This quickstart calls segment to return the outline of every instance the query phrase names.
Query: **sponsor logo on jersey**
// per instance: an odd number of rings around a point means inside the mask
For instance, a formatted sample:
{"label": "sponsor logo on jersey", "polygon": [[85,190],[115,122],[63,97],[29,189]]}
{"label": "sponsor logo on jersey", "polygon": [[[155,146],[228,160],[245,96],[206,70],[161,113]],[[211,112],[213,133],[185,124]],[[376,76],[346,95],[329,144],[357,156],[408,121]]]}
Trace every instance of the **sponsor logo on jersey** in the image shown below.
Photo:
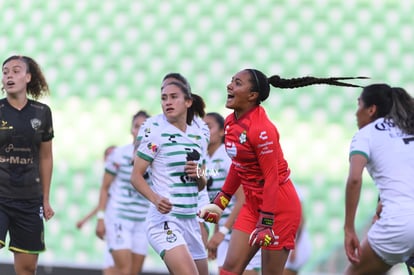
{"label": "sponsor logo on jersey", "polygon": [[1,120],[0,126],[0,130],[4,130],[13,129],[13,126],[6,125],[9,123],[7,121]]}
{"label": "sponsor logo on jersey", "polygon": [[151,142],[150,141],[147,145],[147,148],[151,150],[151,152],[155,153],[155,151],[156,153],[158,149],[157,145],[156,145]]}
{"label": "sponsor logo on jersey", "polygon": [[259,135],[259,138],[263,140],[264,140],[268,139],[267,132],[266,131],[262,131]]}
{"label": "sponsor logo on jersey", "polygon": [[234,158],[237,154],[237,149],[234,143],[231,143],[227,142],[226,145],[226,151],[230,158]]}
{"label": "sponsor logo on jersey", "polygon": [[0,163],[20,164],[33,164],[33,158],[31,157],[26,158],[17,156],[9,156],[11,157],[1,156],[0,154]]}

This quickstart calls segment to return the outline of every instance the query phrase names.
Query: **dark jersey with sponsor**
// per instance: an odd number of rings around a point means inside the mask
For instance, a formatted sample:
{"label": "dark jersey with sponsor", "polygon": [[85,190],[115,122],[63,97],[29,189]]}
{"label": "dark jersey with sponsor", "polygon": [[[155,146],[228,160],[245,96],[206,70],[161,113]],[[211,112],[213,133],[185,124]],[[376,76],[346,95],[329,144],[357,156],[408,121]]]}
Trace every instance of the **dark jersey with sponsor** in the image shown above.
{"label": "dark jersey with sponsor", "polygon": [[0,100],[0,197],[20,199],[38,198],[42,196],[42,184],[40,180],[39,169],[39,151],[41,142],[45,142],[51,140],[54,136],[51,111],[47,105],[33,100],[28,100],[27,104],[20,110],[16,109],[10,105],[6,98]]}

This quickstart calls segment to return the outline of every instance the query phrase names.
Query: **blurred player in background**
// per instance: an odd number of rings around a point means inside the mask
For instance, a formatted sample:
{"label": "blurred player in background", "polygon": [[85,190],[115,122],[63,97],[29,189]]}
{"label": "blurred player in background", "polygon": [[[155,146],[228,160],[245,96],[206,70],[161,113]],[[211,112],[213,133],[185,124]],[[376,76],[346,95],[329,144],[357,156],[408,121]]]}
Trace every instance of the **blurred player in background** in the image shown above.
{"label": "blurred player in background", "polygon": [[39,65],[31,57],[17,55],[7,58],[2,65],[2,90],[6,93],[6,97],[0,100],[0,117],[1,121],[0,134],[0,248],[4,247],[7,232],[10,238],[9,248],[14,254],[14,268],[17,275],[31,275],[36,273],[39,253],[45,251],[44,232],[44,224],[43,217],[47,221],[55,215],[50,203],[50,190],[53,164],[52,143],[54,133],[51,110],[47,105],[37,101],[40,97],[49,94],[49,87]]}
{"label": "blurred player in background", "polygon": [[[110,251],[118,273],[124,275],[137,274],[141,272],[144,261],[148,251],[148,242],[146,236],[146,218],[149,205],[149,201],[136,191],[131,183],[132,163],[134,152],[134,144],[138,133],[141,126],[149,116],[145,111],[140,111],[132,116],[131,126],[132,142],[122,146],[116,147],[113,152],[109,155],[105,165],[105,171],[100,192],[98,218],[96,229],[96,233],[99,238],[106,240],[107,246]],[[148,172],[146,176],[148,179]]]}
{"label": "blurred player in background", "polygon": [[312,250],[312,245],[309,233],[307,228],[305,224],[306,223],[303,208],[304,203],[303,202],[303,196],[299,188],[296,184],[295,186],[301,202],[302,208],[302,215],[298,230],[296,236],[295,245],[295,249],[290,250],[289,256],[285,265],[285,269],[284,270],[283,275],[298,275],[301,269],[307,263],[311,256]]}
{"label": "blurred player in background", "polygon": [[[111,254],[107,248],[104,251],[104,252],[103,275],[117,275],[116,269],[114,266],[114,262]],[[99,209],[99,205],[95,205],[97,206],[93,209],[76,223],[76,228],[81,229],[84,225],[84,224],[97,214],[97,213]],[[116,147],[112,145],[106,148],[104,152],[104,163],[107,161],[108,157],[113,151]]]}
{"label": "blurred player in background", "polygon": [[[350,262],[346,270],[346,274],[383,274],[396,264],[407,261],[414,253],[414,128],[414,100],[404,89],[391,87],[386,84],[372,84],[364,88],[358,100],[358,107],[356,113],[357,123],[359,131],[355,134],[351,142],[349,159],[350,163],[348,179],[346,185],[345,238],[344,242],[346,254]],[[355,217],[360,196],[363,174],[365,166],[378,189],[382,207],[378,213],[380,217],[371,226],[365,239],[360,243],[355,230]]]}

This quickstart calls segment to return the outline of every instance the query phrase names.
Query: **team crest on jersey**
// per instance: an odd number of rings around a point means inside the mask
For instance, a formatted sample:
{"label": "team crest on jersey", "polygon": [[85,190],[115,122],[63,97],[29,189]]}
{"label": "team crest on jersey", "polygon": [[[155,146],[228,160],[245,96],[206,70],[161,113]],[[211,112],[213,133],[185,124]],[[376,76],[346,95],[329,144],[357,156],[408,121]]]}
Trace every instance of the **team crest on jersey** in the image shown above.
{"label": "team crest on jersey", "polygon": [[39,129],[41,125],[41,121],[39,119],[35,118],[30,120],[32,128],[35,130],[38,130]]}
{"label": "team crest on jersey", "polygon": [[155,151],[156,153],[158,149],[157,145],[154,144],[150,142],[147,144],[147,148],[151,150],[151,152],[155,153]]}
{"label": "team crest on jersey", "polygon": [[171,229],[170,229],[165,233],[167,234],[166,241],[170,243],[174,243],[177,239],[177,236],[173,233]]}
{"label": "team crest on jersey", "polygon": [[240,133],[239,140],[240,144],[242,144],[246,142],[247,141],[247,137],[246,135],[247,133],[245,129],[241,134]]}

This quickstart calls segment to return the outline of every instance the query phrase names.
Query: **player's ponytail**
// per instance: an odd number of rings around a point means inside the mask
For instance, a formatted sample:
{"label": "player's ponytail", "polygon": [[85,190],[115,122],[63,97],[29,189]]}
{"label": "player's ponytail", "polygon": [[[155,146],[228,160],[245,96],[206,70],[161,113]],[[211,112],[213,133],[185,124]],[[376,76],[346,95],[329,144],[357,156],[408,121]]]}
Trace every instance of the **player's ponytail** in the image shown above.
{"label": "player's ponytail", "polygon": [[254,69],[247,69],[251,76],[252,87],[252,91],[257,91],[259,95],[257,104],[259,104],[267,99],[269,95],[270,91],[270,84],[274,87],[284,89],[289,88],[289,89],[302,87],[312,85],[319,84],[323,84],[339,86],[354,87],[361,87],[361,86],[340,81],[340,80],[361,79],[365,79],[368,77],[337,77],[321,78],[309,76],[297,78],[286,79],[281,77],[277,75],[274,75],[268,78],[265,74],[258,70]]}

